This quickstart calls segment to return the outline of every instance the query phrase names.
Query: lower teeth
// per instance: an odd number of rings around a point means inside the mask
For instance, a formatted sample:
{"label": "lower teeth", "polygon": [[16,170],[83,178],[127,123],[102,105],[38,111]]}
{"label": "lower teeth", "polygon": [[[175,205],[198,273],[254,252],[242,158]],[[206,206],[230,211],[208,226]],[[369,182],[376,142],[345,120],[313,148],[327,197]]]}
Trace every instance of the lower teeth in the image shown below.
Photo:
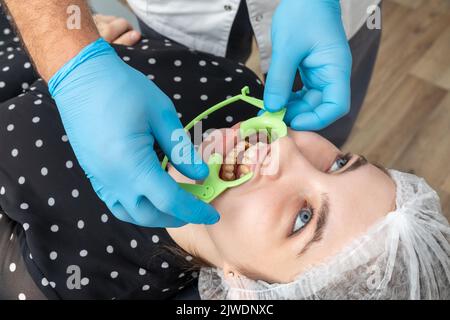
{"label": "lower teeth", "polygon": [[235,174],[232,172],[222,172],[222,176],[221,178],[226,181],[232,181],[236,179]]}
{"label": "lower teeth", "polygon": [[238,170],[239,175],[245,174],[244,175],[249,173],[250,172],[250,168],[248,166],[244,165],[239,165]]}

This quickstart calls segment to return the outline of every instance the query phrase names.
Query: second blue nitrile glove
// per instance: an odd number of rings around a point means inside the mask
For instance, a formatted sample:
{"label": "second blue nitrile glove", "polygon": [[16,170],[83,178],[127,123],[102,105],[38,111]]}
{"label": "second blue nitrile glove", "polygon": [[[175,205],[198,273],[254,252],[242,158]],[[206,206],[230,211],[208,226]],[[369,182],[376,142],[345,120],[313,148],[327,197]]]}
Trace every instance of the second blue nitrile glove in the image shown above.
{"label": "second blue nitrile glove", "polygon": [[[349,112],[350,102],[350,81],[352,65],[351,53],[343,26],[339,0],[282,0],[275,13],[272,24],[272,36],[273,50],[272,59],[266,83],[264,98],[266,110],[275,111],[287,106],[286,122],[295,130],[321,130]],[[293,84],[297,70],[299,70],[304,86],[302,91],[292,94]]]}
{"label": "second blue nitrile glove", "polygon": [[188,143],[181,149],[185,151],[176,162],[176,168],[185,175],[193,179],[204,179],[208,174],[208,168],[199,158],[183,129],[171,100],[152,82],[141,73],[124,63],[109,44],[100,39],[85,48],[54,75],[49,83],[49,91],[55,100],[72,147],[81,166],[90,180],[99,197],[105,202],[112,213],[121,220],[142,226],[161,227],[178,227],[190,222],[210,224],[218,220],[219,216],[215,209],[182,190],[178,185],[162,168],[153,147],[155,139],[170,158],[172,150],[179,142],[172,139],[172,134],[175,130]]}

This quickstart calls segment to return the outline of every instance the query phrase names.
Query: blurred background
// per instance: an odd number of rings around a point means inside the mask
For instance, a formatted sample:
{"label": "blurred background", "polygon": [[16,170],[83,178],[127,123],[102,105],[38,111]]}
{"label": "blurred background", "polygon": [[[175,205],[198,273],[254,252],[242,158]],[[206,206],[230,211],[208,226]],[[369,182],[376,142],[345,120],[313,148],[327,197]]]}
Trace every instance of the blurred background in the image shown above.
{"label": "blurred background", "polygon": [[450,0],[384,0],[383,9],[383,35],[378,59],[369,91],[360,115],[345,149],[365,155],[369,159],[386,167],[414,173],[425,178],[440,195],[444,212],[450,220]]}
{"label": "blurred background", "polygon": [[[371,161],[387,167],[413,173],[423,177],[439,192],[444,212],[450,220],[450,0],[383,0],[383,35],[377,63],[367,98],[350,138],[344,147],[345,151],[350,151],[364,155]],[[116,0],[91,0],[91,5],[96,12],[122,16],[137,26],[136,19],[123,2]],[[256,44],[247,65],[261,76],[258,65],[258,51]]]}
{"label": "blurred background", "polygon": [[97,13],[108,15],[120,16],[126,18],[136,29],[140,29],[139,28],[137,20],[135,16],[128,8],[125,0],[88,0],[93,11]]}

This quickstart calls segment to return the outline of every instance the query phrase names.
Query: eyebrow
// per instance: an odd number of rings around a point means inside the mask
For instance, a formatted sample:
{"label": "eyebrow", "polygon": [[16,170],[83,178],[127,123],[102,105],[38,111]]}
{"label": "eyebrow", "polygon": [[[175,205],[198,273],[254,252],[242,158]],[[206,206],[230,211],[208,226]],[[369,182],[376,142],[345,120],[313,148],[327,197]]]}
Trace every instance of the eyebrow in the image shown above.
{"label": "eyebrow", "polygon": [[299,256],[303,255],[310,247],[313,244],[321,240],[322,238],[323,232],[326,226],[328,220],[329,210],[329,199],[327,194],[322,194],[321,199],[321,203],[320,208],[318,212],[318,217],[317,222],[315,225],[314,235],[313,236],[303,248],[298,255]]}
{"label": "eyebrow", "polygon": [[[318,214],[318,218],[317,222],[315,226],[314,235],[303,248],[298,255],[299,256],[303,255],[311,246],[313,244],[321,240],[325,228],[328,220],[329,210],[329,198],[327,194],[322,194],[320,208]],[[339,173],[340,174],[353,171],[369,163],[367,159],[363,155],[358,155],[358,159],[350,165]]]}

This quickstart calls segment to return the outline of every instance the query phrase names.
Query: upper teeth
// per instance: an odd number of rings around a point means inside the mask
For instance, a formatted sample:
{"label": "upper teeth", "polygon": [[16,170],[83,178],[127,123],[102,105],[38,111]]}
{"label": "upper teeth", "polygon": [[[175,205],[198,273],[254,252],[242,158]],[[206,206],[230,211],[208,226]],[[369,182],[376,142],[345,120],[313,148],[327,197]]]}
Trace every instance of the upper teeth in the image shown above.
{"label": "upper teeth", "polygon": [[267,145],[261,142],[257,142],[255,145],[251,145],[248,141],[241,141],[227,154],[224,160],[224,164],[222,165],[221,178],[227,181],[235,180],[250,172],[250,165],[257,163],[259,154],[265,148],[267,148]]}

